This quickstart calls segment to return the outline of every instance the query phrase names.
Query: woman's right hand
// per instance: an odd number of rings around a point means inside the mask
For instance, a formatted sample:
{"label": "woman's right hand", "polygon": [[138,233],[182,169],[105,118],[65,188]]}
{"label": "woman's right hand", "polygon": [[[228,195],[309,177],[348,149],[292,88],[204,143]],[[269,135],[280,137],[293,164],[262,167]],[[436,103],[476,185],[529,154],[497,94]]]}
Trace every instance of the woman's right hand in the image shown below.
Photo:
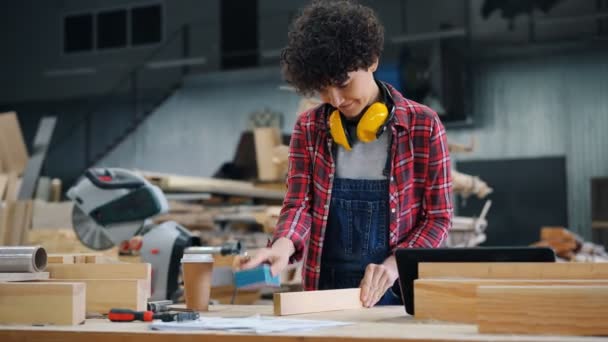
{"label": "woman's right hand", "polygon": [[272,276],[275,276],[281,273],[288,265],[290,256],[296,251],[292,241],[286,238],[279,238],[274,243],[271,248],[264,248],[257,251],[254,256],[241,257],[237,265],[237,270],[244,270],[254,268],[264,263],[268,263],[270,266]]}

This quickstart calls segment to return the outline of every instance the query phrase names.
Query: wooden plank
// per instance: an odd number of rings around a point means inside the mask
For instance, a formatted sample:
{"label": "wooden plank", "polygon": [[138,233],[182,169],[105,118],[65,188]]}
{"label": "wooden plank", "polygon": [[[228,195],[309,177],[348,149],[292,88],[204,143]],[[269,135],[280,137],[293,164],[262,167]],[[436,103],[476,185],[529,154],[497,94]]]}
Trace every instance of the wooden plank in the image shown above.
{"label": "wooden plank", "polygon": [[529,263],[521,262],[519,263],[420,263],[418,271],[419,275],[419,279],[426,278],[474,278],[523,279],[608,279],[608,263]]}
{"label": "wooden plank", "polygon": [[0,218],[0,244],[10,246],[23,245],[26,241],[28,232],[31,226],[31,221],[32,205],[31,201],[6,201],[4,206],[2,209],[2,215]]}
{"label": "wooden plank", "polygon": [[75,260],[74,255],[68,254],[48,254],[47,257],[47,263],[50,264],[74,264]]}
{"label": "wooden plank", "polygon": [[86,313],[96,313],[107,314],[111,308],[122,308],[142,311],[147,309],[147,297],[146,281],[138,279],[52,279],[48,282],[62,283],[67,282],[80,282],[86,284]]}
{"label": "wooden plank", "polygon": [[352,288],[350,289],[328,290],[295,292],[279,293],[275,293],[273,298],[274,310],[274,314],[278,316],[331,311],[340,310],[357,309],[363,307],[360,298],[360,288]]}
{"label": "wooden plank", "polygon": [[480,333],[534,334],[585,335],[608,335],[608,325],[605,320],[608,315],[608,286],[479,286],[478,291],[478,316],[477,321]]}
{"label": "wooden plank", "polygon": [[203,192],[239,196],[255,197],[273,199],[283,199],[286,191],[281,191],[258,188],[251,182],[240,181],[221,179],[198,177],[182,176],[158,173],[140,172],[145,178],[167,191]]}
{"label": "wooden plank", "polygon": [[27,234],[31,226],[32,201],[7,201],[4,209],[4,213],[6,216],[6,220],[4,230],[4,243],[11,246],[22,245],[27,241]]}
{"label": "wooden plank", "polygon": [[142,279],[146,281],[147,296],[150,297],[151,285],[151,266],[147,263],[122,263],[118,264],[49,264],[46,269],[50,274],[50,279]]}
{"label": "wooden plank", "polygon": [[61,179],[55,178],[51,180],[50,193],[50,202],[59,202],[61,201],[62,193],[62,183]]}
{"label": "wooden plank", "polygon": [[7,113],[0,114],[0,157],[2,161],[4,171],[13,172],[18,174],[22,174],[26,167],[28,160],[28,155],[19,123],[15,112],[9,112]]}
{"label": "wooden plank", "polygon": [[4,324],[43,324],[74,325],[79,324],[85,320],[86,288],[84,283],[60,283],[34,282],[32,283],[0,283],[0,321]]}
{"label": "wooden plank", "polygon": [[100,254],[92,253],[69,253],[65,254],[61,253],[53,253],[48,255],[47,260],[49,264],[82,264],[89,263],[87,264],[107,263],[111,263],[108,257],[104,256]]}
{"label": "wooden plank", "polygon": [[94,253],[52,253],[47,255],[47,262],[50,264],[115,264],[119,263],[117,259],[112,259],[111,257],[100,254]]}
{"label": "wooden plank", "polygon": [[0,202],[4,199],[8,182],[8,175],[6,174],[0,174]]}
{"label": "wooden plank", "polygon": [[49,272],[43,272],[21,273],[6,273],[2,272],[4,273],[0,273],[0,282],[17,282],[24,281],[41,280],[45,280],[49,279]]}
{"label": "wooden plank", "polygon": [[0,201],[0,246],[6,245],[5,238],[6,234],[6,230],[8,218],[6,215],[6,211],[5,204]]}
{"label": "wooden plank", "polygon": [[80,264],[66,265],[56,264],[48,265],[46,270],[50,272],[51,278],[56,279],[149,279],[151,270],[150,264],[144,263],[121,263],[119,264]]}
{"label": "wooden plank", "polygon": [[16,201],[20,185],[20,182],[16,173],[8,173],[8,178],[4,199],[7,201]]}
{"label": "wooden plank", "polygon": [[281,144],[281,134],[279,128],[275,127],[260,127],[254,129],[254,142],[258,175],[258,179],[262,181],[277,181],[280,177],[278,167],[273,161],[273,151],[275,147]]}
{"label": "wooden plank", "polygon": [[3,244],[9,246],[19,245],[20,233],[16,233],[16,224],[18,224],[18,218],[16,218],[18,210],[17,207],[17,202],[13,201],[6,201],[3,210],[3,222],[2,220],[3,228]]}
{"label": "wooden plank", "polygon": [[539,286],[565,285],[574,286],[584,286],[595,285],[608,286],[608,279],[604,280],[549,280],[502,279],[419,279],[415,281],[415,305],[416,309],[415,316],[416,319],[430,319],[444,321],[475,324],[477,319],[477,288],[480,286],[526,286],[530,285]]}

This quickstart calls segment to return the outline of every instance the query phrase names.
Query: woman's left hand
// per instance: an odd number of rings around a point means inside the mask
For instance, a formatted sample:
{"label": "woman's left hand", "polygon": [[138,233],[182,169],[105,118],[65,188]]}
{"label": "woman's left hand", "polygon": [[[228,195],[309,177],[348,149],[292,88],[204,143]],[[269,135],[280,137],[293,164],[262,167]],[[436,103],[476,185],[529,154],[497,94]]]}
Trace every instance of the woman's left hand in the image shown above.
{"label": "woman's left hand", "polygon": [[370,264],[366,267],[364,276],[360,284],[361,292],[361,300],[364,307],[371,307],[377,303],[388,289],[392,287],[394,283],[398,278],[398,272],[394,261],[394,257],[389,257],[393,259],[382,264]]}

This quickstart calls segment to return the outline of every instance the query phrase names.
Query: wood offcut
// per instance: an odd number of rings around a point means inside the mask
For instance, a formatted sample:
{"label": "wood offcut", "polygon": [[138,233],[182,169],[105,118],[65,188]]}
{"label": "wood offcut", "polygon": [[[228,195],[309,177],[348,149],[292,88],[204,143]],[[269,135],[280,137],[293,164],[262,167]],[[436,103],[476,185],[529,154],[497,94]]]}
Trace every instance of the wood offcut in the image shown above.
{"label": "wood offcut", "polygon": [[482,278],[486,279],[490,278],[507,279],[608,279],[608,263],[532,263],[514,262],[496,263],[492,262],[486,263],[468,263],[420,263],[418,273],[420,278]]}
{"label": "wood offcut", "polygon": [[353,288],[351,289],[327,290],[279,293],[275,293],[273,298],[274,310],[274,314],[278,316],[310,313],[363,308],[362,304],[360,300],[360,288]]}
{"label": "wood offcut", "polygon": [[577,335],[608,335],[608,325],[605,320],[608,315],[608,286],[479,286],[478,291],[478,319],[479,333],[526,334]]}
{"label": "wood offcut", "polygon": [[550,280],[514,279],[417,279],[415,283],[415,318],[426,320],[430,319],[442,321],[475,324],[477,319],[477,291],[480,286],[596,286],[608,286],[608,279],[602,280]]}

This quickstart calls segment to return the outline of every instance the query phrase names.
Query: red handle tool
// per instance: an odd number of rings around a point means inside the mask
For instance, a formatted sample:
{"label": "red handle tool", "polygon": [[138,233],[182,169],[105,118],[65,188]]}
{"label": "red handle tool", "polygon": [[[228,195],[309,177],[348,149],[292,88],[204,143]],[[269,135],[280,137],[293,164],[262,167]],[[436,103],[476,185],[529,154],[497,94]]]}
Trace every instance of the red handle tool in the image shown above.
{"label": "red handle tool", "polygon": [[152,311],[136,311],[128,309],[111,309],[107,318],[114,322],[130,322],[138,320],[141,321],[152,321],[155,319],[159,319],[165,322],[178,321],[178,322],[196,320],[200,317],[198,312],[181,312],[175,313],[169,312],[155,313]]}
{"label": "red handle tool", "polygon": [[128,309],[111,309],[109,313],[108,312],[108,317],[111,321],[116,322],[129,322],[138,320],[141,321],[152,321],[154,318],[154,313],[151,311],[136,311]]}

